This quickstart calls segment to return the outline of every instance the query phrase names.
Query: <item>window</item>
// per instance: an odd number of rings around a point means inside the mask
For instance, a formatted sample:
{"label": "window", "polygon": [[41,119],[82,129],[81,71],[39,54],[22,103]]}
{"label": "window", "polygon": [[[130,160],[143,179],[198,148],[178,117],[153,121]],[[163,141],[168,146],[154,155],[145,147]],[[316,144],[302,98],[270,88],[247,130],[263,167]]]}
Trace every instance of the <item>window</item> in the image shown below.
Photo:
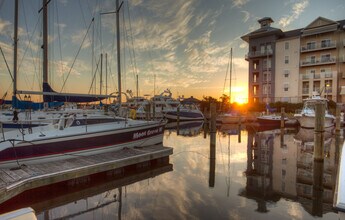
{"label": "window", "polygon": [[331,57],[330,54],[323,54],[325,55],[321,55],[321,62],[330,62],[331,61]]}
{"label": "window", "polygon": [[288,70],[284,70],[284,76],[285,78],[289,78],[290,71]]}
{"label": "window", "polygon": [[324,39],[326,40],[322,40],[321,43],[321,48],[324,48],[332,46],[331,45],[331,40],[329,39]]}
{"label": "window", "polygon": [[253,94],[256,95],[257,95],[257,90],[255,85],[253,88]]}
{"label": "window", "polygon": [[289,56],[285,56],[285,64],[289,64]]}
{"label": "window", "polygon": [[316,57],[315,56],[311,56],[306,58],[308,59],[310,63],[316,63]]}
{"label": "window", "polygon": [[317,48],[316,47],[316,42],[308,42],[307,45],[307,49],[309,50]]}
{"label": "window", "polygon": [[288,50],[289,48],[289,42],[285,42],[285,50]]}
{"label": "window", "polygon": [[284,90],[286,93],[289,89],[289,84],[288,83],[284,83],[284,87],[283,85],[284,89]]}

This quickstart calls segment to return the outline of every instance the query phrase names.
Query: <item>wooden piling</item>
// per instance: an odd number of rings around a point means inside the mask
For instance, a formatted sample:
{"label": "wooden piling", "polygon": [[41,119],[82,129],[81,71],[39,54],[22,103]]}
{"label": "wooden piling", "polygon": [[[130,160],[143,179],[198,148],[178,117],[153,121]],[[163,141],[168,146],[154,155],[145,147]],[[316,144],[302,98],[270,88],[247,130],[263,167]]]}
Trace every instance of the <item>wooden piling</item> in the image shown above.
{"label": "wooden piling", "polygon": [[322,217],[323,211],[323,190],[323,176],[324,162],[322,161],[314,161],[313,164],[313,181],[312,204],[312,214],[316,216]]}
{"label": "wooden piling", "polygon": [[340,119],[342,104],[337,103],[336,108],[336,133],[340,133],[341,122]]}
{"label": "wooden piling", "polygon": [[215,183],[215,170],[216,152],[216,105],[215,103],[211,103],[210,106],[210,149],[210,162],[209,181],[209,187],[214,187]]}
{"label": "wooden piling", "polygon": [[325,104],[320,102],[317,102],[315,106],[315,120],[314,139],[314,143],[315,141],[314,148],[314,162],[315,160],[319,161],[323,161],[324,157],[324,131],[325,111]]}
{"label": "wooden piling", "polygon": [[285,120],[284,122],[285,114],[285,109],[283,106],[281,109],[281,128],[284,128],[285,126]]}

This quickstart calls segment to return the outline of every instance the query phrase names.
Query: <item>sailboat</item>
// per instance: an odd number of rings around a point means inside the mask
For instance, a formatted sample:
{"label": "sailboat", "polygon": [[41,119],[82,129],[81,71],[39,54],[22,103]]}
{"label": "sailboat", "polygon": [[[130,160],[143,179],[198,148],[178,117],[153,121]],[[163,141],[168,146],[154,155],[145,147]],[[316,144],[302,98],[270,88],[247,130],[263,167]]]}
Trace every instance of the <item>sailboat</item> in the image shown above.
{"label": "sailboat", "polygon": [[[245,122],[245,117],[241,116],[241,115],[229,112],[228,113],[224,113],[217,116],[216,121],[223,124],[227,124],[240,123]],[[229,89],[229,104],[231,104],[231,90],[232,72],[232,49],[231,47],[230,54],[230,72]]]}
{"label": "sailboat", "polygon": [[[87,123],[79,126],[71,126],[76,122],[76,118],[73,114],[67,117],[63,116],[55,123],[44,126],[36,127],[28,129],[15,130],[7,132],[1,132],[0,141],[0,167],[19,167],[23,165],[63,159],[107,152],[121,149],[125,147],[140,147],[163,143],[163,134],[166,122],[164,121],[146,121],[132,120],[125,118],[116,117],[114,121],[91,124]],[[121,81],[120,54],[120,47],[117,48],[118,60],[118,80]],[[44,20],[47,19],[47,0],[43,0],[43,10]],[[116,11],[120,11],[119,2],[120,1],[116,0]],[[117,37],[119,34],[119,22],[117,22]],[[119,21],[119,13],[117,13],[117,21]],[[121,94],[121,88],[119,85],[119,94]],[[119,36],[116,41],[120,45],[119,40]],[[119,104],[121,104],[121,98],[119,98]]]}

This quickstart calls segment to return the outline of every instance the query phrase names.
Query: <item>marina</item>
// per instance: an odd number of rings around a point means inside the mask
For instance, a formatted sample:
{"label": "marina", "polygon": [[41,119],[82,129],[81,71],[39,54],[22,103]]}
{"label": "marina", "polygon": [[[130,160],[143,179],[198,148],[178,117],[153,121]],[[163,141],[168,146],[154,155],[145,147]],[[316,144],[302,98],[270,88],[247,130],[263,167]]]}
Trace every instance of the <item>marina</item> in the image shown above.
{"label": "marina", "polygon": [[224,1],[166,0],[161,2],[134,0],[55,1],[47,0],[2,0],[0,7],[0,219],[266,219],[345,220],[345,37],[344,3],[337,0],[331,0],[326,4],[320,0],[280,2]]}
{"label": "marina", "polygon": [[[167,124],[164,134],[163,145],[135,149],[130,148],[111,154],[79,158],[49,165],[30,165],[17,170],[1,170],[2,187],[0,213],[31,206],[39,219],[44,217],[50,219],[75,217],[80,218],[98,218],[102,217],[127,218],[151,218],[154,214],[166,219],[179,218],[187,218],[207,219],[211,218],[230,219],[240,216],[245,219],[258,218],[267,219],[338,219],[341,214],[333,205],[336,198],[338,167],[344,134],[342,129],[338,134],[333,130],[326,129],[324,151],[325,156],[322,163],[313,163],[314,134],[313,130],[298,127],[281,129],[263,129],[257,130],[257,126],[250,124],[218,126],[214,140],[207,125],[201,126],[197,122],[183,123],[180,132],[177,123]],[[323,176],[322,182],[316,182],[319,175]]]}

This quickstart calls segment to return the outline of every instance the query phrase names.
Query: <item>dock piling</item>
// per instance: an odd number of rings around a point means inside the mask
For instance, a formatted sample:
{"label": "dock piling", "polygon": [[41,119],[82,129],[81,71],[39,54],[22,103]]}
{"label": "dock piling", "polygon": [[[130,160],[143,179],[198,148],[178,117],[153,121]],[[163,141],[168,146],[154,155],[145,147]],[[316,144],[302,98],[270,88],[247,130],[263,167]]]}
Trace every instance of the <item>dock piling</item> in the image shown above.
{"label": "dock piling", "polygon": [[315,106],[315,120],[314,139],[315,142],[314,147],[314,161],[323,161],[324,159],[324,131],[325,111],[325,104],[320,102],[317,102]]}

